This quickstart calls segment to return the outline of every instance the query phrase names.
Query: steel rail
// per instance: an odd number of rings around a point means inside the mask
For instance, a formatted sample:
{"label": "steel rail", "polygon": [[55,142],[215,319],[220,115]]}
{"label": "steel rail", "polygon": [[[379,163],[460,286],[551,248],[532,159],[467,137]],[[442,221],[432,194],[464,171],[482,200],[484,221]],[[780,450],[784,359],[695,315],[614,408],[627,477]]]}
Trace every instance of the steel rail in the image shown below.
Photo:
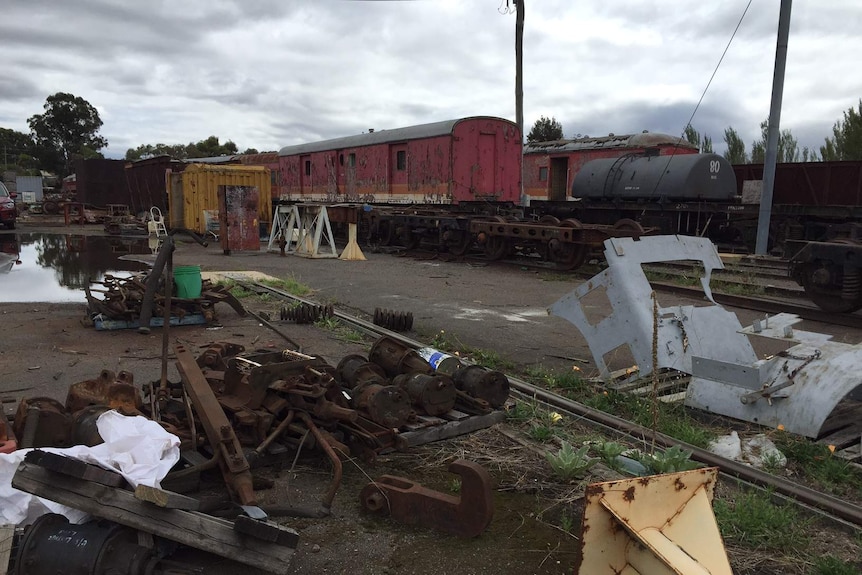
{"label": "steel rail", "polygon": [[[653,441],[665,448],[675,446],[691,451],[692,459],[708,465],[718,467],[722,473],[760,487],[771,488],[777,493],[809,506],[822,510],[836,517],[862,528],[862,508],[858,505],[772,475],[739,462],[719,456],[703,449],[602,411],[596,410],[507,374],[512,388],[530,397],[535,398],[557,409],[578,417],[584,421],[621,432],[638,440]],[[413,349],[425,347],[422,343],[342,312],[334,311],[336,317],[371,335],[386,335]],[[249,282],[249,285],[299,302],[313,304],[314,302],[256,282]]]}

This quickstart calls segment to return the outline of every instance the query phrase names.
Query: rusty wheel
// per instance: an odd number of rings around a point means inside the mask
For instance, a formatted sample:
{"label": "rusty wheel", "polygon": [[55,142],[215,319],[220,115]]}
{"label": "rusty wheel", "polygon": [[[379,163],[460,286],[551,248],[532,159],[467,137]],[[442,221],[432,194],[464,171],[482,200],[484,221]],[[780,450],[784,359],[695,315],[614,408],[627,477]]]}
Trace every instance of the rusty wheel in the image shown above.
{"label": "rusty wheel", "polygon": [[469,251],[473,244],[474,240],[473,236],[468,230],[463,230],[458,233],[459,237],[448,242],[447,245],[448,251],[452,254],[458,256],[463,256]]}
{"label": "rusty wheel", "polygon": [[645,234],[645,229],[636,221],[628,218],[624,218],[619,220],[614,224],[613,229],[622,232],[629,232],[627,235],[634,237],[638,237]]}
{"label": "rusty wheel", "polygon": [[[582,244],[563,242],[549,243],[549,251],[551,258],[559,269],[572,270],[579,268],[584,263],[589,252],[589,248],[586,244]],[[571,218],[560,222],[561,227],[576,229],[582,229],[583,225],[579,220]]]}
{"label": "rusty wheel", "polygon": [[[843,267],[830,262],[818,265],[813,263],[806,264],[803,270],[802,284],[805,292],[815,305],[827,312],[836,313],[852,313],[862,308],[862,273],[858,270],[850,275],[845,274]],[[854,240],[843,238],[833,240],[833,243],[855,246],[860,244]],[[844,290],[857,292],[855,299],[845,299]]]}
{"label": "rusty wheel", "polygon": [[560,225],[560,220],[556,217],[552,215],[544,215],[539,219],[539,223],[554,226]]}
{"label": "rusty wheel", "polygon": [[497,261],[504,258],[509,254],[511,247],[511,243],[509,239],[503,236],[492,236],[488,237],[485,243],[485,253],[488,259]]}
{"label": "rusty wheel", "polygon": [[382,219],[377,222],[377,235],[379,246],[391,246],[394,240],[394,223],[388,219]]}

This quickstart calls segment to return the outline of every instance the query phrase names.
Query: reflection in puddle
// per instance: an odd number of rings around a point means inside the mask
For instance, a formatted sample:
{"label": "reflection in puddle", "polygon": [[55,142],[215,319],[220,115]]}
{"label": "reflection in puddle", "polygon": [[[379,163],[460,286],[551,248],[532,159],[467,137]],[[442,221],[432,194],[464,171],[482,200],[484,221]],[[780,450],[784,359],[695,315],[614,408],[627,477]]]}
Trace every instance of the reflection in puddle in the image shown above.
{"label": "reflection in puddle", "polygon": [[147,270],[145,263],[117,259],[132,254],[152,254],[146,238],[132,238],[72,235],[23,233],[19,234],[0,234],[0,302],[86,302],[83,286],[103,280],[105,274],[125,276],[130,272]]}

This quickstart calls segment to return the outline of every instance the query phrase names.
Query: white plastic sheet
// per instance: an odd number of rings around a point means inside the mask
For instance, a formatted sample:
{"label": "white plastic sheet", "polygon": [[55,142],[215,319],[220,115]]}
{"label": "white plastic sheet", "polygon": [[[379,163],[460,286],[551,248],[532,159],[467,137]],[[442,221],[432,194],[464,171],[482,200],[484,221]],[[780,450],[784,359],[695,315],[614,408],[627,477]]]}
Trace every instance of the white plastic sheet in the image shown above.
{"label": "white plastic sheet", "polygon": [[[133,487],[140,484],[156,487],[179,460],[179,439],[156,423],[141,416],[124,416],[115,411],[107,411],[97,419],[97,428],[105,443],[93,447],[77,446],[63,449],[51,448],[42,448],[42,450],[75,458],[120,473]],[[15,472],[29,450],[21,449],[9,454],[0,454],[0,524],[28,524],[44,513],[60,513],[74,523],[83,521],[86,517],[84,513],[12,488],[11,482]]]}

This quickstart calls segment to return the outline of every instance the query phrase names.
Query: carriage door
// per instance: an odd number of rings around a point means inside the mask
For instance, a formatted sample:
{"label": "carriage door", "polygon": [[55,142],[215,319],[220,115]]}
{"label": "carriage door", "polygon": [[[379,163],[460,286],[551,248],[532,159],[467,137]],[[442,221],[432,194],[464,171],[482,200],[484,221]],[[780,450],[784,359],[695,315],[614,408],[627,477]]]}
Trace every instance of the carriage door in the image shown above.
{"label": "carriage door", "polygon": [[497,164],[497,137],[496,133],[485,133],[483,132],[479,134],[478,145],[478,160],[477,165],[478,169],[474,181],[474,195],[481,197],[485,197],[492,196],[498,193],[498,186],[499,168]]}
{"label": "carriage door", "polygon": [[389,183],[388,190],[390,194],[393,194],[393,198],[403,198],[408,192],[407,148],[407,144],[395,144],[389,146]]}
{"label": "carriage door", "polygon": [[548,201],[565,201],[567,197],[568,165],[568,157],[560,157],[558,158],[551,158],[551,171]]}

